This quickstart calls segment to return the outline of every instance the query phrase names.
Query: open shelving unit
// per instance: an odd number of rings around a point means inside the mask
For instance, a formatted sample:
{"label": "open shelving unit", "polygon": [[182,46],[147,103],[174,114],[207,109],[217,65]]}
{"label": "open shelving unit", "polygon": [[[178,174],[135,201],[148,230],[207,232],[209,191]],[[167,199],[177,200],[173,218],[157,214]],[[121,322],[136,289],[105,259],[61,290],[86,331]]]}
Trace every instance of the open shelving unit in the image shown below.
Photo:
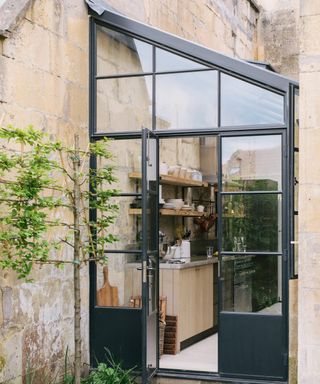
{"label": "open shelving unit", "polygon": [[[186,187],[208,187],[208,183],[204,181],[201,181],[184,178],[176,177],[176,176],[160,174],[159,178],[160,184],[164,184],[171,185]],[[141,173],[135,172],[131,173],[129,173],[129,178],[134,179],[141,179]]]}
{"label": "open shelving unit", "polygon": [[[200,217],[204,215],[204,212],[192,211],[183,210],[167,209],[163,208],[159,210],[160,214],[160,215],[167,216],[174,216],[193,217]],[[140,208],[130,208],[129,210],[129,214],[134,215],[141,215],[142,211],[142,209]]]}

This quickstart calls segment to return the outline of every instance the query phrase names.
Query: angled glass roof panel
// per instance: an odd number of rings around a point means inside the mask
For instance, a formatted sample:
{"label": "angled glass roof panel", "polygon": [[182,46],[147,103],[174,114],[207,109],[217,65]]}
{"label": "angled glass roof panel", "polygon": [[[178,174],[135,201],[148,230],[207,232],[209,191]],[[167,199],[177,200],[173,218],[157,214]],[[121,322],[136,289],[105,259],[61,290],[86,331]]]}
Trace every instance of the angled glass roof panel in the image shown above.
{"label": "angled glass roof panel", "polygon": [[208,68],[208,67],[191,60],[187,59],[183,57],[162,49],[156,48],[156,72],[169,71],[191,70],[196,69],[204,69]]}
{"label": "angled glass roof panel", "polygon": [[217,71],[213,70],[211,71],[189,72],[170,74],[162,74],[156,75],[156,129],[187,129],[208,128],[217,127],[217,113],[218,109],[217,104]]}
{"label": "angled glass roof panel", "polygon": [[152,45],[151,45],[127,35],[97,25],[97,76],[107,76],[132,73],[143,73],[152,71]]}
{"label": "angled glass roof panel", "polygon": [[222,73],[221,78],[221,126],[228,126],[251,125],[264,124],[284,124],[284,96],[278,94],[247,82]]}
{"label": "angled glass roof panel", "polygon": [[191,42],[174,35],[170,34],[124,16],[104,5],[100,1],[98,6],[98,2],[91,0],[87,1],[90,15],[101,23],[105,23],[129,33],[151,41],[157,45],[162,46],[174,51],[180,52],[201,61],[209,63],[216,67],[230,71],[230,72],[267,85],[284,92],[288,92],[288,88],[290,84],[299,85],[296,81],[272,72],[266,70],[242,60],[236,59]]}

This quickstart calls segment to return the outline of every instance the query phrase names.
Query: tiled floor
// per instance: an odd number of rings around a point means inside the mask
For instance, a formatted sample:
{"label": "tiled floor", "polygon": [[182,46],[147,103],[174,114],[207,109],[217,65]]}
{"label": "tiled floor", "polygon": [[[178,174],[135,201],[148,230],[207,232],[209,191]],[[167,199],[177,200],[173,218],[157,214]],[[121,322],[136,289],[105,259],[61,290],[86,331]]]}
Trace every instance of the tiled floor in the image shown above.
{"label": "tiled floor", "polygon": [[160,361],[160,368],[178,369],[187,370],[201,371],[212,372],[217,372],[218,368],[218,333],[209,337],[183,350],[179,354],[173,355],[162,355]]}

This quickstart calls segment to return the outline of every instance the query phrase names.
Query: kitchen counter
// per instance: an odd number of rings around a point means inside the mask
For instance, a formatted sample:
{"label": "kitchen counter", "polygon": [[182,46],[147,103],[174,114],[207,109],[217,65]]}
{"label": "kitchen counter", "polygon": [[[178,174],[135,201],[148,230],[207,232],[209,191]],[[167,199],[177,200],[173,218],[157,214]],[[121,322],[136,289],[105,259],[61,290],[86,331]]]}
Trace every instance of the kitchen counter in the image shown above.
{"label": "kitchen counter", "polygon": [[[207,336],[212,333],[216,324],[216,312],[214,308],[215,286],[215,278],[217,270],[218,257],[209,258],[198,256],[192,256],[190,261],[183,264],[171,264],[167,262],[160,262],[159,284],[160,288],[159,295],[167,299],[167,315],[173,316],[177,316],[176,352],[193,342],[201,340],[202,335]],[[141,295],[141,262],[126,263],[126,285],[127,289],[126,293],[128,302],[134,296]]]}
{"label": "kitchen counter", "polygon": [[[170,263],[167,261],[160,261],[160,262],[159,266],[161,270],[164,269],[174,269],[176,270],[192,268],[207,265],[218,263],[218,257],[209,258],[209,259],[205,257],[198,257],[194,256],[196,257],[191,257],[190,261],[188,261],[182,264],[178,264]],[[128,268],[140,268],[142,263],[138,262],[132,262],[126,264],[127,269]],[[180,260],[178,259],[172,259],[175,260]]]}

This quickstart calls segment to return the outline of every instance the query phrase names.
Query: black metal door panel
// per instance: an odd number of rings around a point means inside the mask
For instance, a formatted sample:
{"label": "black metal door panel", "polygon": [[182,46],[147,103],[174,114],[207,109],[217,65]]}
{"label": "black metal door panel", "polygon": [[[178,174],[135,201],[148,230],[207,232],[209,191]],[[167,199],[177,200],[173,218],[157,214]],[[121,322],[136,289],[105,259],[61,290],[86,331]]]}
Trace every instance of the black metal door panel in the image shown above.
{"label": "black metal door panel", "polygon": [[283,346],[283,322],[281,316],[235,314],[221,313],[220,316],[219,339],[221,338],[219,353],[220,369],[220,374],[228,376],[242,377],[262,377],[272,379],[282,379],[285,375],[284,355]]}
{"label": "black metal door panel", "polygon": [[97,366],[97,362],[105,361],[109,351],[116,362],[120,362],[123,368],[130,369],[141,370],[142,366],[141,356],[142,356],[142,310],[136,310],[116,308],[110,308],[96,307],[91,318],[92,323],[91,328],[92,332],[90,336],[91,348],[91,361],[93,366]]}

